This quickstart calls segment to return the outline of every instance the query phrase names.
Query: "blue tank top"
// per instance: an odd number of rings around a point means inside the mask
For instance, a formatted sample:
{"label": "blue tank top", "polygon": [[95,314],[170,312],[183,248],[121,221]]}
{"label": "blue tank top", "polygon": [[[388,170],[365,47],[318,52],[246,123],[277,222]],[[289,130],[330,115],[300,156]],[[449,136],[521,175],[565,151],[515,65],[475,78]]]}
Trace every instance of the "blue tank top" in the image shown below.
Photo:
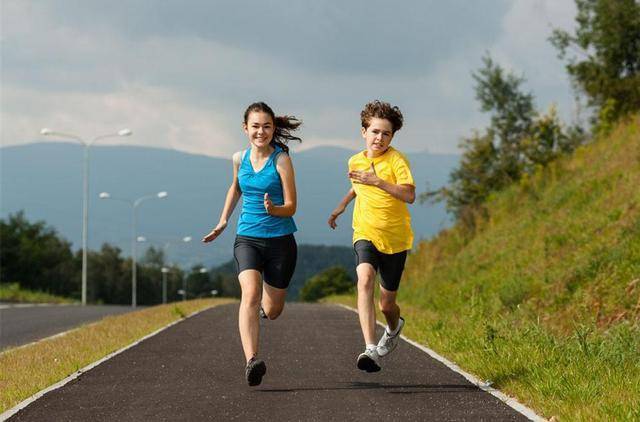
{"label": "blue tank top", "polygon": [[280,217],[268,215],[264,207],[264,194],[267,193],[274,204],[279,206],[284,204],[284,198],[281,180],[276,168],[276,157],[283,151],[280,147],[276,146],[274,151],[269,157],[261,170],[255,172],[250,161],[250,148],[244,153],[238,171],[238,179],[243,201],[242,209],[237,226],[237,235],[265,238],[279,237],[295,232],[297,228],[292,217]]}

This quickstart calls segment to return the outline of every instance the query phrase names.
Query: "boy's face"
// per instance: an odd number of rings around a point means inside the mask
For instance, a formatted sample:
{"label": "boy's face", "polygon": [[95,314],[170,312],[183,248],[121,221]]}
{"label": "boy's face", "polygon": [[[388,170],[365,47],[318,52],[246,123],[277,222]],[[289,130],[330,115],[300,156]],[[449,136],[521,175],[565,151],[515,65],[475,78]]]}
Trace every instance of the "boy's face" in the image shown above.
{"label": "boy's face", "polygon": [[362,135],[366,142],[366,149],[374,156],[380,155],[387,150],[393,138],[393,128],[392,124],[389,120],[374,117],[370,120],[368,128],[361,127]]}
{"label": "boy's face", "polygon": [[251,112],[247,118],[247,123],[243,124],[245,133],[246,133],[251,143],[259,147],[264,147],[269,145],[272,139],[274,131],[274,126],[272,118],[269,114],[262,112]]}

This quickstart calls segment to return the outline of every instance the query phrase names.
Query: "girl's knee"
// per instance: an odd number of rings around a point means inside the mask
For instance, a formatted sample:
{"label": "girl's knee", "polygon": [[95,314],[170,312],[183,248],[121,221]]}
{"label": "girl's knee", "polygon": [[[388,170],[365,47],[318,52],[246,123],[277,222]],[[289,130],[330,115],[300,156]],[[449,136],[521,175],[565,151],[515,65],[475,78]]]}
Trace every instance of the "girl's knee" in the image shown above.
{"label": "girl's knee", "polygon": [[271,307],[267,309],[263,308],[269,320],[274,320],[278,318],[281,314],[283,310],[283,306],[279,307]]}
{"label": "girl's knee", "polygon": [[243,290],[241,297],[241,305],[242,305],[250,307],[256,307],[256,308],[260,306],[261,297],[259,291],[253,292],[254,291],[248,292],[244,292]]}

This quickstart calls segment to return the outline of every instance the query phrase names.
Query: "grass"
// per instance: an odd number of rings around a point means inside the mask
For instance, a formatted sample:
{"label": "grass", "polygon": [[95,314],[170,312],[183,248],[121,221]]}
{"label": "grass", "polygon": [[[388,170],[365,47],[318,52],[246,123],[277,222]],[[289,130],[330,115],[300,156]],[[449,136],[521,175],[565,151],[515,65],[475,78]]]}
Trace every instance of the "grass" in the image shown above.
{"label": "grass", "polygon": [[70,298],[52,295],[44,292],[21,289],[18,283],[0,283],[0,301],[4,302],[19,303],[55,303],[59,304],[64,303],[75,303],[76,301]]}
{"label": "grass", "polygon": [[23,347],[5,350],[0,355],[0,414],[41,390],[63,379],[80,369],[124,347],[172,322],[183,318],[195,312],[232,301],[224,299],[199,299],[172,304],[161,305],[122,315],[106,317],[97,322],[83,326],[62,336],[48,339]]}
{"label": "grass", "polygon": [[[442,232],[433,239],[420,243],[409,257],[398,298],[407,321],[406,335],[432,348],[483,380],[491,380],[495,387],[513,396],[547,418],[555,417],[560,420],[640,420],[640,119],[636,118],[619,127],[609,136],[582,147],[571,157],[566,157],[491,198],[486,205],[488,217],[476,219],[476,232],[471,233],[460,226]],[[353,305],[354,297],[342,296],[329,299]]]}

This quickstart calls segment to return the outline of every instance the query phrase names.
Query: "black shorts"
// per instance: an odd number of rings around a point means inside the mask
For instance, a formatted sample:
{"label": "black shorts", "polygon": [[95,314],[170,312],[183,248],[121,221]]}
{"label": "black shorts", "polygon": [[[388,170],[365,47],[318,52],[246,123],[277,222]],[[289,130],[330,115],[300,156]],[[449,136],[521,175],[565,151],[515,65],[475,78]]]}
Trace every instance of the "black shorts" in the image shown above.
{"label": "black shorts", "polygon": [[363,263],[368,263],[372,265],[376,271],[380,272],[382,287],[389,291],[397,291],[404,268],[407,255],[407,250],[393,254],[386,254],[378,251],[371,241],[365,240],[358,240],[354,245],[356,257],[356,266]]}
{"label": "black shorts", "polygon": [[297,245],[293,234],[271,238],[262,238],[237,235],[234,245],[234,256],[238,275],[245,270],[251,269],[256,270],[263,274],[263,278],[264,282],[275,288],[286,289],[289,284],[295,269],[297,258]]}

